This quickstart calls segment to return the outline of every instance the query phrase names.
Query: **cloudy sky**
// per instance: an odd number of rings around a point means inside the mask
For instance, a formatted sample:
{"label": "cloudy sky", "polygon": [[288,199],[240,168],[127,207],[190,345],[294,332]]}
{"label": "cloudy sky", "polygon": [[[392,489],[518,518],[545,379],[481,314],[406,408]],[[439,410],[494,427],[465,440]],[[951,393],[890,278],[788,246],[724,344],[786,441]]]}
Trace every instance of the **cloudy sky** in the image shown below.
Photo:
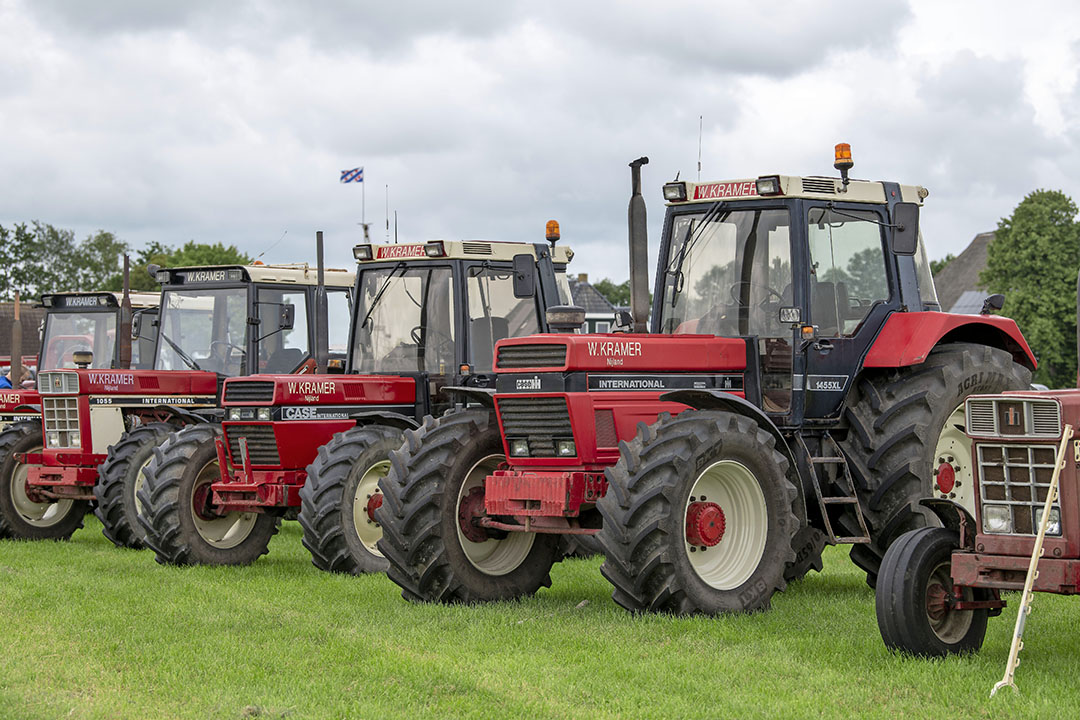
{"label": "cloudy sky", "polygon": [[1078,60],[1080,5],[1060,3],[835,0],[761,3],[691,2],[451,2],[267,1],[0,0],[0,224],[37,219],[85,233],[108,229],[137,247],[147,242],[224,241],[271,261],[312,260],[314,230],[326,230],[334,264],[351,263],[351,246],[361,239],[361,186],[339,184],[340,170],[365,166],[367,218],[376,241],[386,238],[386,186],[403,242],[435,238],[542,239],[545,220],[559,219],[579,272],[624,279],[629,160],[648,154],[644,176],[654,249],[663,212],[659,186],[677,174],[695,178],[701,115],[703,180],[775,174],[832,174],[832,145],[851,142],[857,177],[921,184],[930,189],[922,223],[932,258],[962,250],[975,233],[993,228],[1028,192],[1041,187],[1060,189],[1080,200]]}

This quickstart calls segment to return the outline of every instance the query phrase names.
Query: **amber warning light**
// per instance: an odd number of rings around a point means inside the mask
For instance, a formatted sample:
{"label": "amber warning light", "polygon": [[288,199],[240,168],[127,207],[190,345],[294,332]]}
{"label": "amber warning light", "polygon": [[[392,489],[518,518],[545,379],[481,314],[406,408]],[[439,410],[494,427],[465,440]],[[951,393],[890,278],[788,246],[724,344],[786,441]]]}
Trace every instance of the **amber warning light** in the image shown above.
{"label": "amber warning light", "polygon": [[845,187],[849,184],[848,172],[853,166],[853,161],[850,144],[846,143],[839,143],[835,145],[835,153],[834,168],[840,171],[843,184]]}
{"label": "amber warning light", "polygon": [[549,242],[554,243],[560,239],[560,227],[558,221],[554,220],[549,220],[546,224],[546,238]]}

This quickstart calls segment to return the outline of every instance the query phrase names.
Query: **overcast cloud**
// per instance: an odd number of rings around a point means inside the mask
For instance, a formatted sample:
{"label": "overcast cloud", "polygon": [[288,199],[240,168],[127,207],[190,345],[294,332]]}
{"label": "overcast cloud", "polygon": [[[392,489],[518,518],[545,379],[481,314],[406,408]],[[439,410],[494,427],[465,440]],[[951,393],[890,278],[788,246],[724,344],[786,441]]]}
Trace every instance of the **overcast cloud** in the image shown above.
{"label": "overcast cloud", "polygon": [[402,241],[441,238],[542,240],[545,221],[556,217],[577,254],[576,271],[624,280],[629,160],[650,156],[644,175],[654,249],[663,212],[659,186],[676,175],[696,177],[699,116],[703,116],[703,179],[742,178],[771,173],[830,174],[834,143],[852,143],[857,177],[921,184],[930,189],[922,224],[932,257],[958,252],[1038,187],[1058,188],[1080,200],[1077,68],[1080,8],[1065,3],[831,2],[730,3],[704,2],[218,2],[148,3],[135,0],[0,0],[0,224],[37,219],[85,233],[108,229],[137,247],[149,242],[223,241],[270,261],[313,260],[313,231],[326,230],[333,264],[351,264],[350,246],[360,241],[361,186],[338,184],[341,169],[365,166],[367,218],[375,240],[386,239],[386,185]]}

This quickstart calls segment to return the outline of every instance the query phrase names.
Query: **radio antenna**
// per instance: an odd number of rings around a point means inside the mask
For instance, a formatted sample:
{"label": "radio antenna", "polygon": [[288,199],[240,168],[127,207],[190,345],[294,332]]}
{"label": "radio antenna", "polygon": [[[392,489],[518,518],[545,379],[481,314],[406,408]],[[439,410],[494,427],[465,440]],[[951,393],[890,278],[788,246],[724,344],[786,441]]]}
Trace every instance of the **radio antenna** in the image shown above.
{"label": "radio antenna", "polygon": [[697,174],[697,179],[700,183],[702,164],[701,160],[702,156],[702,138],[703,116],[699,115],[699,142],[698,151]]}
{"label": "radio antenna", "polygon": [[277,241],[267,248],[254,259],[258,260],[264,256],[267,252],[275,247],[282,241],[287,234],[287,228],[282,234],[278,241]]}

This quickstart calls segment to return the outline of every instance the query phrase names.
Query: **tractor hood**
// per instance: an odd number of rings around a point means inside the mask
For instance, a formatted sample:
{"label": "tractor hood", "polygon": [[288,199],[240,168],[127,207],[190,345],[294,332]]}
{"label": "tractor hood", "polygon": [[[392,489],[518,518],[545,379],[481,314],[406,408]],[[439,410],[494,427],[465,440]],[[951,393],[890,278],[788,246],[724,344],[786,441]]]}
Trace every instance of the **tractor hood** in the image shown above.
{"label": "tractor hood", "polygon": [[377,375],[306,375],[259,375],[230,379],[225,382],[224,406],[259,405],[359,405],[414,404],[416,396],[416,379],[412,377]]}
{"label": "tractor hood", "polygon": [[565,334],[545,334],[499,341],[496,346],[496,372],[503,373],[544,370],[575,371],[644,372],[670,373],[699,371],[742,370],[746,368],[747,345],[744,339],[715,337],[710,335],[623,334],[586,335]]}
{"label": "tractor hood", "polygon": [[38,379],[38,388],[42,395],[59,394],[115,395],[148,396],[179,395],[216,396],[218,379],[214,373],[197,371],[185,372],[175,371],[165,372],[146,370],[101,370],[77,369],[40,372]]}

